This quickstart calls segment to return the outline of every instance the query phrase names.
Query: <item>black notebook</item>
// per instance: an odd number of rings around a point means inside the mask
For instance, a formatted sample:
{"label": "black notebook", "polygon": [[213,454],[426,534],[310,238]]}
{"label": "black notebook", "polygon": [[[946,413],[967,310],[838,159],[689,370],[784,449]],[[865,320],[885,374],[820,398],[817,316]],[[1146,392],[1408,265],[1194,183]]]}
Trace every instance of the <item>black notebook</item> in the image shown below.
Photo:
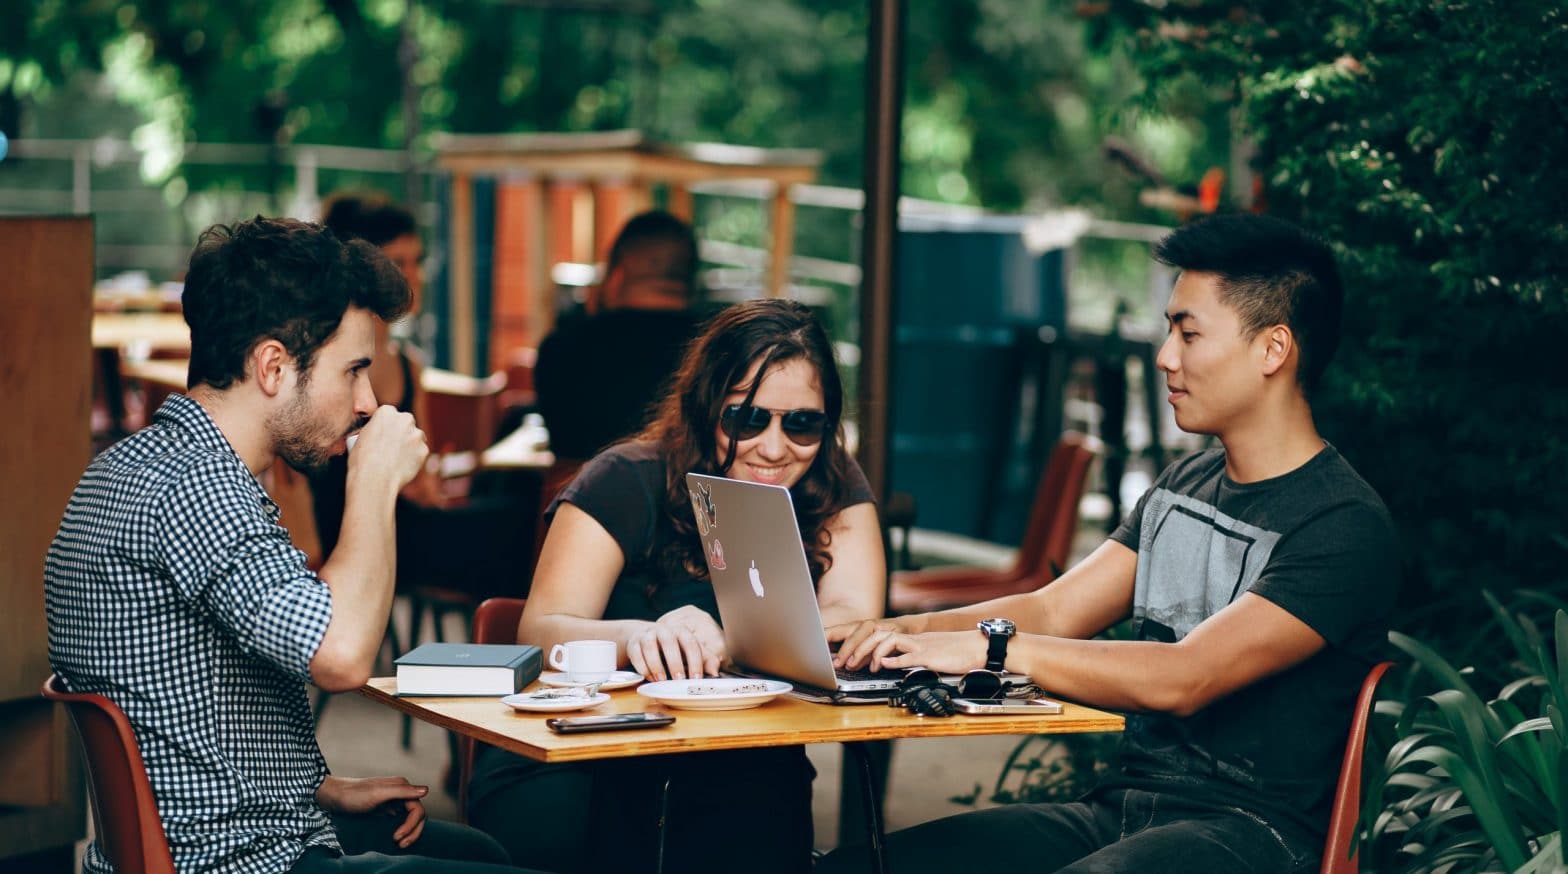
{"label": "black notebook", "polygon": [[540,675],[543,654],[538,646],[464,643],[425,643],[397,659],[397,695],[402,696],[503,696],[516,693]]}

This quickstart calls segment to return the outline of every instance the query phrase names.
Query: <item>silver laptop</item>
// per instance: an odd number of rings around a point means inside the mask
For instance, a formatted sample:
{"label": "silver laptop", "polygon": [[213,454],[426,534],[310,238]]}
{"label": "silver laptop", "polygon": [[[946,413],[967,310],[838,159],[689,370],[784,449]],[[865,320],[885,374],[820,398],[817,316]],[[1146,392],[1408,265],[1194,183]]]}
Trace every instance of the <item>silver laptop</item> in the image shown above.
{"label": "silver laptop", "polygon": [[[727,648],[738,673],[778,677],[826,693],[813,699],[839,703],[883,699],[896,690],[906,671],[834,670],[790,493],[786,488],[689,473],[687,483],[724,629]],[[1030,682],[1026,675],[1004,672],[1001,679],[1016,686]],[[944,674],[943,681],[956,684],[960,677]]]}
{"label": "silver laptop", "polygon": [[835,671],[789,490],[781,487],[688,473],[687,482],[722,622],[729,656],[740,673],[773,676],[820,690],[851,694],[888,694],[896,690],[905,672]]}

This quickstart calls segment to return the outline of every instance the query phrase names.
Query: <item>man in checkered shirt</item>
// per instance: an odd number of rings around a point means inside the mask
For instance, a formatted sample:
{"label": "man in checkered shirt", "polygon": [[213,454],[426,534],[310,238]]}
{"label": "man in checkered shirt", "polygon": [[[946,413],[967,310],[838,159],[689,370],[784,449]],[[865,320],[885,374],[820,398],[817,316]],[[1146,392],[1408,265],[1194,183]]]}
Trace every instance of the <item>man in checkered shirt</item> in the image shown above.
{"label": "man in checkered shirt", "polygon": [[[105,694],[125,712],[134,728],[176,866],[180,872],[511,872],[505,852],[486,835],[454,824],[427,821],[420,800],[428,790],[399,777],[359,779],[331,776],[317,744],[304,682],[335,692],[358,688],[368,679],[394,597],[394,498],[427,458],[424,436],[408,414],[377,405],[366,374],[374,349],[372,320],[397,318],[409,307],[409,289],[384,255],[364,242],[343,243],[316,224],[260,218],[204,232],[191,258],[183,303],[193,340],[188,396],[171,396],[146,428],[96,457],[74,492],[45,564],[51,664],[70,691]],[[317,576],[278,523],[279,511],[256,480],[277,458],[306,471],[345,451],[348,436],[357,430],[340,542]],[[109,862],[94,844],[83,862],[88,872],[110,871]]]}

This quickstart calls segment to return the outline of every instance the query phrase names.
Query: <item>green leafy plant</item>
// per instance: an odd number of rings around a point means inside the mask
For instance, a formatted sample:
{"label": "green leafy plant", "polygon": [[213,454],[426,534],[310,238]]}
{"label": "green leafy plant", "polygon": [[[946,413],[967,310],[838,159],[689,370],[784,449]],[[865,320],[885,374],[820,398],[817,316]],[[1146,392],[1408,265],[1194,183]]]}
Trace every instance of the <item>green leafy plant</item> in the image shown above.
{"label": "green leafy plant", "polygon": [[[1495,696],[1486,700],[1475,688],[1476,670],[1456,668],[1434,650],[1410,636],[1392,632],[1389,640],[1412,660],[1401,683],[1384,683],[1386,698],[1377,703],[1373,742],[1385,752],[1380,765],[1371,764],[1363,813],[1367,834],[1362,863],[1367,870],[1425,872],[1516,871],[1530,872],[1561,871],[1566,867],[1561,840],[1568,822],[1568,758],[1562,754],[1568,741],[1568,686],[1568,615],[1561,602],[1538,593],[1522,592],[1507,605],[1485,592],[1494,620],[1491,628],[1507,639],[1506,676]],[[1544,638],[1531,614],[1544,606],[1555,607],[1551,638]]]}

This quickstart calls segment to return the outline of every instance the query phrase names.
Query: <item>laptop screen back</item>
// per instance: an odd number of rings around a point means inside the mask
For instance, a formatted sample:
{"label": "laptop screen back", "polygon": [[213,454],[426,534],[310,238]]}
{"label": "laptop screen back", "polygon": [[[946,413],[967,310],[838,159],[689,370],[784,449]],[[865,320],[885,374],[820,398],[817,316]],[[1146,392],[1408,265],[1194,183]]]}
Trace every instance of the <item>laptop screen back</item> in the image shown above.
{"label": "laptop screen back", "polygon": [[835,689],[836,679],[808,565],[788,488],[688,473],[687,481],[731,659],[745,668],[824,689]]}

